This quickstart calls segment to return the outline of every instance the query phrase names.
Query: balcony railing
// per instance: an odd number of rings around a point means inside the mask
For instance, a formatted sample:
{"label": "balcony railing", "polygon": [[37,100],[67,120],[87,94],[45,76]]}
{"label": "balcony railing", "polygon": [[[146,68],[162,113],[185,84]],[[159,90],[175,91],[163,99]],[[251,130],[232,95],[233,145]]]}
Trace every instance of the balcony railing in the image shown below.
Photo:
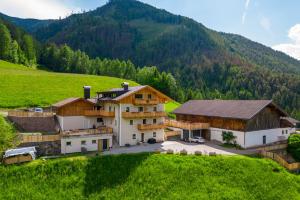
{"label": "balcony railing", "polygon": [[207,129],[211,126],[210,125],[209,123],[201,123],[187,122],[183,121],[169,120],[165,120],[165,124],[166,126],[178,128],[191,130],[206,129]]}
{"label": "balcony railing", "polygon": [[122,117],[125,118],[144,118],[161,117],[165,117],[167,116],[166,112],[122,112]]}
{"label": "balcony railing", "polygon": [[134,102],[132,102],[136,105],[155,105],[159,104],[159,100],[157,99],[134,99]]}
{"label": "balcony railing", "polygon": [[138,130],[154,130],[161,129],[165,128],[165,126],[162,122],[162,124],[138,124]]}
{"label": "balcony railing", "polygon": [[113,133],[113,129],[109,127],[99,127],[96,129],[87,129],[79,130],[65,131],[61,133],[62,138],[63,137],[78,136],[97,135],[106,134],[111,134]]}
{"label": "balcony railing", "polygon": [[113,112],[111,112],[103,110],[85,110],[84,113],[85,116],[94,116],[109,117],[114,117],[115,115],[115,113]]}

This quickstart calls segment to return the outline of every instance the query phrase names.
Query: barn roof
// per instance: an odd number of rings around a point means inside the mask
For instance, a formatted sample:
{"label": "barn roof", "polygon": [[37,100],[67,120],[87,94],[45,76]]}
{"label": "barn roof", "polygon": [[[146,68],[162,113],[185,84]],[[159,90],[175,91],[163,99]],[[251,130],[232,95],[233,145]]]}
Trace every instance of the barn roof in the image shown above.
{"label": "barn roof", "polygon": [[182,105],[182,106],[176,109],[173,113],[178,114],[195,115],[213,117],[230,118],[234,119],[238,119],[249,120],[266,107],[269,106],[275,107],[281,114],[283,117],[288,115],[271,101],[273,100],[190,100]]}

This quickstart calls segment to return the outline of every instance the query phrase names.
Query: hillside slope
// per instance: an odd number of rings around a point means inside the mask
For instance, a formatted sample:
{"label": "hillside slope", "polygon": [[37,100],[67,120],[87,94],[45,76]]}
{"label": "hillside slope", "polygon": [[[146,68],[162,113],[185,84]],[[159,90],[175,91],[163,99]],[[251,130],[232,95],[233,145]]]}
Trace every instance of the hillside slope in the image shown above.
{"label": "hillside slope", "polygon": [[[52,42],[58,44],[67,44],[74,49],[80,49],[92,57],[130,59],[137,66],[156,65],[162,71],[171,72],[180,86],[184,88],[186,96],[184,100],[193,99],[272,99],[295,117],[300,118],[300,62],[284,54],[240,36],[231,34],[221,33],[211,30],[191,19],[173,14],[134,0],[110,0],[109,3],[93,11],[80,14],[75,14],[61,20],[55,20],[47,25],[31,31],[40,42]],[[18,23],[26,28],[26,24]]]}
{"label": "hillside slope", "polygon": [[226,199],[242,200],[263,199],[268,200],[278,199],[295,200],[300,198],[300,177],[287,172],[276,163],[269,160],[251,158],[235,156],[231,157],[219,156],[215,157],[201,156],[188,156],[153,154],[129,154],[110,156],[104,156],[89,158],[83,157],[67,158],[51,160],[39,160],[26,165],[18,166],[0,167],[0,187],[5,189],[0,192],[0,199],[53,199],[57,200],[62,199],[176,199]]}
{"label": "hillside slope", "polygon": [[137,83],[122,79],[110,77],[75,74],[56,73],[39,70],[19,65],[14,64],[0,60],[0,108],[10,108],[36,106],[47,106],[57,101],[70,97],[84,96],[82,86],[87,85],[93,86],[91,90],[93,96],[97,91],[101,91],[113,88],[120,87],[121,83],[125,81],[130,83],[130,85],[137,85]]}

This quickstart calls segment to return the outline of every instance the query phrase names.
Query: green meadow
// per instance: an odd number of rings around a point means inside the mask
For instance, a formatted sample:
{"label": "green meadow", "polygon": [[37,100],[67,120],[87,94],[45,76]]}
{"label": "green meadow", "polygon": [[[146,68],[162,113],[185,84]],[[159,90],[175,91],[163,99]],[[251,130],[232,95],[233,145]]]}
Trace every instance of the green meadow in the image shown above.
{"label": "green meadow", "polygon": [[56,73],[39,70],[19,65],[14,64],[0,60],[0,108],[15,108],[20,107],[43,106],[47,106],[65,98],[83,96],[83,86],[88,85],[92,86],[91,92],[93,96],[97,91],[101,91],[117,87],[120,87],[121,83],[125,81],[129,82],[131,86],[138,85],[135,82],[117,78],[101,76],[84,75],[78,74]]}
{"label": "green meadow", "polygon": [[69,199],[184,199],[220,199],[249,200],[264,199],[269,200],[280,199],[295,200],[300,198],[300,176],[289,173],[275,162],[264,159],[239,156],[218,156],[214,157],[202,156],[188,156],[145,153],[141,154],[128,154],[108,156],[86,157],[82,156],[49,160],[38,160],[21,166],[0,166],[0,199],[46,199],[50,200]]}

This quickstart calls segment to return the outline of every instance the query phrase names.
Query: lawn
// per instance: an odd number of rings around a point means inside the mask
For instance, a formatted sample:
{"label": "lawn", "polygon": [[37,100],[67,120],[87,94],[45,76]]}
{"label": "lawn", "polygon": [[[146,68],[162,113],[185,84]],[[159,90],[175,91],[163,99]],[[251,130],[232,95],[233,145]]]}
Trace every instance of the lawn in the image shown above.
{"label": "lawn", "polygon": [[0,60],[0,108],[15,108],[20,107],[43,106],[47,106],[57,101],[70,97],[84,96],[82,86],[87,85],[93,86],[92,87],[91,91],[94,96],[97,91],[101,91],[117,87],[120,87],[121,83],[125,81],[130,82],[130,86],[137,85],[135,82],[112,77],[98,76],[76,74],[56,73],[38,70],[14,64]]}
{"label": "lawn", "polygon": [[170,102],[165,105],[165,109],[168,114],[169,117],[171,118],[175,118],[175,114],[172,114],[171,112],[180,106],[181,106],[181,104],[177,102]]}
{"label": "lawn", "polygon": [[38,160],[28,164],[19,166],[0,167],[0,199],[53,199],[57,200],[62,199],[175,199],[270,199],[300,199],[300,177],[287,172],[276,163],[270,160],[238,156],[218,156],[214,157],[202,156],[185,156],[142,153],[144,154],[129,154],[93,157],[88,158],[83,156],[50,160]]}

